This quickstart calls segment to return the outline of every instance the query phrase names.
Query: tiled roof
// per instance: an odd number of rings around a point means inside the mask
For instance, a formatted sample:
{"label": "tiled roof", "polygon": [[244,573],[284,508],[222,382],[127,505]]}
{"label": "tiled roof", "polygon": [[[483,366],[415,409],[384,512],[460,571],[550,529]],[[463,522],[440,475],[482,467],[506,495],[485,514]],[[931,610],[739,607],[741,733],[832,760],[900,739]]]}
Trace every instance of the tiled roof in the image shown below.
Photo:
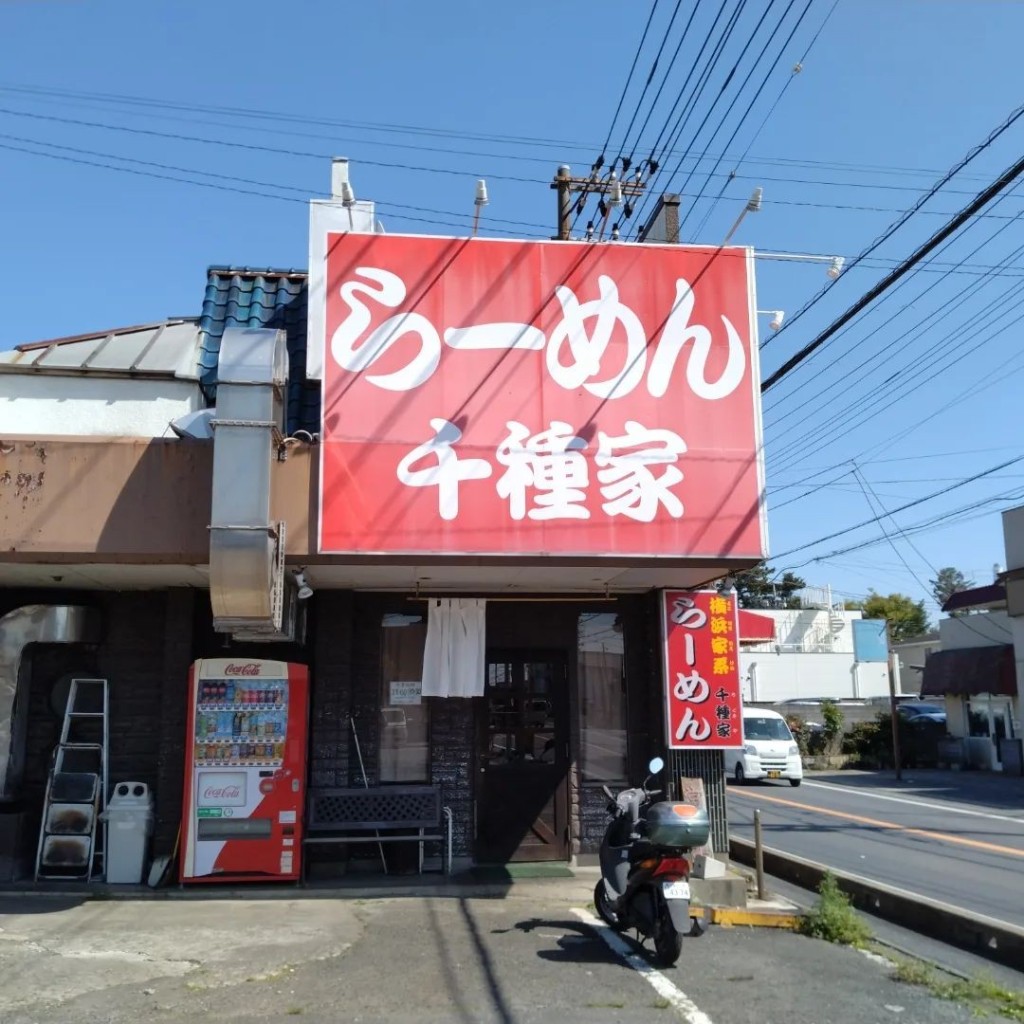
{"label": "tiled roof", "polygon": [[200,357],[200,380],[210,398],[215,394],[220,341],[226,327],[263,327],[286,330],[289,361],[288,409],[288,433],[299,429],[317,433],[320,428],[320,388],[318,382],[306,380],[307,274],[303,271],[214,266],[209,268],[207,285],[200,323],[202,338]]}

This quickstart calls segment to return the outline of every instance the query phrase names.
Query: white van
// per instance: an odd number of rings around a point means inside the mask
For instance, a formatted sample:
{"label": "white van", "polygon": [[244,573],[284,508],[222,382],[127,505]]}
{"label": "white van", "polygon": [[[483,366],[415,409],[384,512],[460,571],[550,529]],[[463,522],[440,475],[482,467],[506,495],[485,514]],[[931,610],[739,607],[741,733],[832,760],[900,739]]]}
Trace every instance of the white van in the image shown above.
{"label": "white van", "polygon": [[736,759],[726,767],[736,783],[741,784],[748,780],[771,779],[788,779],[792,786],[799,786],[803,776],[801,756],[796,742],[783,716],[776,712],[762,708],[744,707],[742,715],[744,747],[728,754]]}

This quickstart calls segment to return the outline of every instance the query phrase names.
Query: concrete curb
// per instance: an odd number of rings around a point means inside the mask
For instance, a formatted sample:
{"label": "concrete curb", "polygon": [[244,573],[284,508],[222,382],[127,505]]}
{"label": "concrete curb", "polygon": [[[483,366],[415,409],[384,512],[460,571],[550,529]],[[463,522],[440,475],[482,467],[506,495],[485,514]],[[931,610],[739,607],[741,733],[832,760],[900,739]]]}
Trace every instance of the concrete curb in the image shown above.
{"label": "concrete curb", "polygon": [[[817,889],[825,872],[830,871],[856,907],[912,930],[971,951],[1017,970],[1024,970],[1024,930],[1005,923],[871,880],[773,849],[764,847],[764,868],[767,873],[813,891]],[[733,837],[730,841],[730,858],[751,867],[754,863],[754,843]]]}
{"label": "concrete curb", "polygon": [[710,908],[710,922],[726,928],[743,926],[773,928],[787,930],[795,930],[799,928],[803,915],[802,913],[756,908],[745,909],[744,908]]}

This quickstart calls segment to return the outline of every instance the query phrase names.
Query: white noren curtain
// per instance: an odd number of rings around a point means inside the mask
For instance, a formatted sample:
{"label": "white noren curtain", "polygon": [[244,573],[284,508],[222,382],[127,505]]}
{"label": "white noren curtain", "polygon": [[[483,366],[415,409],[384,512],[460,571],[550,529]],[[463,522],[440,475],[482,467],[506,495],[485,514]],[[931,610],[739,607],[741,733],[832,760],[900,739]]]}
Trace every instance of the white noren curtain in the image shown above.
{"label": "white noren curtain", "polygon": [[482,599],[464,598],[432,599],[428,602],[428,621],[421,692],[423,696],[458,697],[483,696],[485,683],[485,629],[486,601]]}

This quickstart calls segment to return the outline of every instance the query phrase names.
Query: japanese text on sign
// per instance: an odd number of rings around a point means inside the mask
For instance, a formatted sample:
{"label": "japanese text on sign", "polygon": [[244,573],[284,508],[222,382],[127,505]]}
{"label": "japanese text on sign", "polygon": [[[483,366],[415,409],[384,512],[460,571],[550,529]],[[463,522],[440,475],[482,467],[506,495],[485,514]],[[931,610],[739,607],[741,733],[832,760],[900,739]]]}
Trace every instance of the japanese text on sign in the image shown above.
{"label": "japanese text on sign", "polygon": [[751,331],[751,286],[748,254],[741,250],[700,251],[682,247],[553,245],[523,242],[329,235],[327,247],[323,416],[321,549],[327,551],[641,554],[656,557],[675,551],[734,556],[762,555],[756,357]]}
{"label": "japanese text on sign", "polygon": [[741,701],[738,660],[735,598],[712,591],[667,591],[662,593],[665,657],[667,742],[670,749],[694,748],[715,749],[742,746]]}

